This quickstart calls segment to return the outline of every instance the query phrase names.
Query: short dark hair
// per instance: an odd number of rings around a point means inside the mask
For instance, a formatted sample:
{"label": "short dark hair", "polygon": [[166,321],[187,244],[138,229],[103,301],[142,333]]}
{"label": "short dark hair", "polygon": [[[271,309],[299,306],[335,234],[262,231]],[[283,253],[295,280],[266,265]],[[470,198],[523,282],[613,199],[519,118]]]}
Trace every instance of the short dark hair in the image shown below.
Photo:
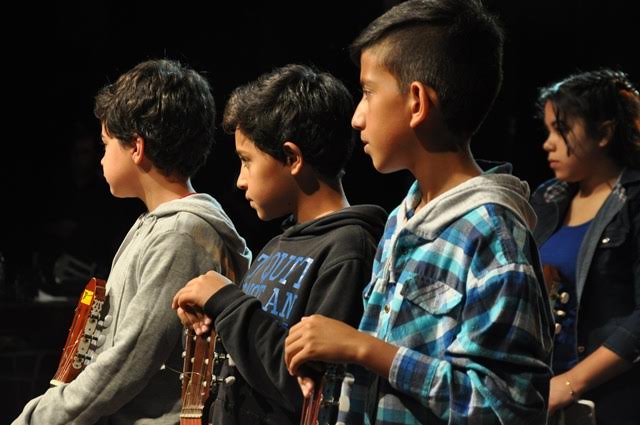
{"label": "short dark hair", "polygon": [[411,82],[418,81],[433,88],[438,95],[445,123],[452,133],[468,138],[476,132],[492,107],[502,82],[503,32],[496,18],[491,14],[476,0],[409,0],[395,6],[372,22],[351,44],[351,57],[358,66],[363,50],[374,48],[381,63],[398,81],[401,91],[407,91]]}
{"label": "short dark hair", "polygon": [[306,162],[312,165],[320,175],[331,179],[340,178],[344,168],[353,151],[354,135],[350,122],[354,107],[351,95],[342,82],[327,72],[321,72],[311,66],[296,64],[289,64],[262,75],[256,80],[235,89],[232,93],[224,111],[223,128],[227,133],[232,134],[239,129],[262,151],[285,164],[286,154],[283,148],[284,142],[291,141],[299,147]]}
{"label": "short dark hair", "polygon": [[214,141],[216,110],[210,85],[203,76],[176,61],[165,59],[143,61],[118,78],[116,82],[101,89],[95,99],[94,114],[104,125],[109,135],[118,139],[125,145],[131,144],[137,135],[145,140],[145,153],[156,167],[167,176],[177,174],[188,179],[205,163]]}
{"label": "short dark hair", "polygon": [[637,89],[624,72],[606,69],[577,73],[540,89],[538,100],[538,111],[543,118],[545,103],[551,102],[560,134],[566,143],[572,120],[579,119],[583,121],[587,135],[596,139],[604,136],[605,122],[611,122],[613,126],[612,137],[608,146],[608,152],[617,164],[640,168],[640,97]]}

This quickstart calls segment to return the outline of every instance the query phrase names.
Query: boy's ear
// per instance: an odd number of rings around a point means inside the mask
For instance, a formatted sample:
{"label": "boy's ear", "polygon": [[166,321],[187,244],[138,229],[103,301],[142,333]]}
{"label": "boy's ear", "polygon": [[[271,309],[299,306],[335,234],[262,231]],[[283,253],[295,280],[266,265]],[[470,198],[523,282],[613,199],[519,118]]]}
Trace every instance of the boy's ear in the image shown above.
{"label": "boy's ear", "polygon": [[301,151],[299,147],[294,143],[290,141],[286,141],[283,145],[283,149],[285,153],[286,157],[286,164],[291,170],[291,174],[294,175],[300,172],[300,170],[304,164],[304,159]]}
{"label": "boy's ear", "polygon": [[141,136],[137,135],[133,137],[133,143],[131,146],[131,155],[132,159],[136,165],[140,165],[144,158],[144,149],[145,145],[144,140]]}
{"label": "boy's ear", "polygon": [[410,84],[409,91],[409,97],[411,118],[410,127],[415,128],[424,122],[431,112],[433,108],[439,104],[439,100],[437,94],[433,88],[418,81],[415,81]]}

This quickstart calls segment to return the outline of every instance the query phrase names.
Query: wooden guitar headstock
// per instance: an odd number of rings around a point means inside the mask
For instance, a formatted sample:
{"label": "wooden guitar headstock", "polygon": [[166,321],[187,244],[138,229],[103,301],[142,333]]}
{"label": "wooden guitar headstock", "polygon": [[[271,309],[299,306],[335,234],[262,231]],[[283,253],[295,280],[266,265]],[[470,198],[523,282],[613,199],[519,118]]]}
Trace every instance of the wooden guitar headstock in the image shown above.
{"label": "wooden guitar headstock", "polygon": [[314,389],[311,397],[304,400],[303,408],[300,425],[331,425],[335,424],[338,416],[339,402],[342,383],[345,376],[345,366],[341,364],[326,364],[320,379],[314,382]]}
{"label": "wooden guitar headstock", "polygon": [[[183,371],[181,375],[182,385],[182,407],[180,415],[180,425],[202,425],[211,404],[217,396],[219,385],[226,384],[231,384],[235,381],[235,377],[231,376],[225,378],[219,377],[225,359],[231,361],[222,344],[219,336],[212,330],[208,334],[197,336],[192,329],[188,327],[185,331],[184,358]],[[231,281],[235,282],[236,276],[232,265],[227,257],[223,257],[221,267],[225,274]]]}
{"label": "wooden guitar headstock", "polygon": [[185,344],[183,372],[181,376],[182,384],[182,407],[180,417],[180,425],[202,425],[210,405],[216,397],[219,385],[225,384],[232,384],[235,378],[231,377],[224,378],[220,377],[220,371],[225,360],[229,359],[223,348],[219,337],[212,331],[205,335],[197,336],[192,329],[185,329]]}
{"label": "wooden guitar headstock", "polygon": [[106,288],[106,281],[93,277],[87,284],[80,298],[75,310],[74,316],[56,373],[50,383],[54,385],[72,382],[91,360],[94,351],[97,346],[101,345],[100,341],[103,336],[99,334],[98,327],[105,327],[109,325],[109,320],[100,321],[101,311],[105,300]]}

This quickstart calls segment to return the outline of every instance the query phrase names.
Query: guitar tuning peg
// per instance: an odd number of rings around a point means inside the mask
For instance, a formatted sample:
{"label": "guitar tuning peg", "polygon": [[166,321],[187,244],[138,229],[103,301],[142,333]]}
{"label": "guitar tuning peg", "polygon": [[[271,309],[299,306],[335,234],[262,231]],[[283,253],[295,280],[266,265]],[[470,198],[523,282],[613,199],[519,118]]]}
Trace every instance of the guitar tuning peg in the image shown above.
{"label": "guitar tuning peg", "polygon": [[84,358],[84,364],[85,366],[90,364],[93,360],[93,355],[85,355]]}
{"label": "guitar tuning peg", "polygon": [[106,337],[102,334],[98,333],[97,335],[89,336],[91,346],[94,348],[98,348],[102,346],[105,342],[106,341]]}
{"label": "guitar tuning peg", "polygon": [[99,324],[104,328],[105,328],[109,327],[112,322],[113,318],[112,315],[107,314]]}
{"label": "guitar tuning peg", "polygon": [[235,367],[235,365],[236,365],[231,356],[227,354],[228,365],[231,367]]}
{"label": "guitar tuning peg", "polygon": [[236,379],[236,377],[234,376],[229,376],[225,378],[224,379],[223,381],[225,385],[231,385],[235,383]]}
{"label": "guitar tuning peg", "polygon": [[180,381],[183,381],[184,379],[184,373],[180,373],[179,377]]}
{"label": "guitar tuning peg", "polygon": [[183,358],[187,357],[186,356],[186,351],[182,351],[181,356]]}

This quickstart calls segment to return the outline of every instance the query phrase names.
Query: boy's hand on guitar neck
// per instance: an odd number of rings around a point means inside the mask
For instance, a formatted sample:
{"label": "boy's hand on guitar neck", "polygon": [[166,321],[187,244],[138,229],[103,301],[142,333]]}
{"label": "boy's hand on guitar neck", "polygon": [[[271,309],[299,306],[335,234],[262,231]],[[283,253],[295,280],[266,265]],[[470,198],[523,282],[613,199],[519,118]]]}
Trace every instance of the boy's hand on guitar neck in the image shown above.
{"label": "boy's hand on guitar neck", "polygon": [[296,376],[307,375],[299,370],[305,363],[316,361],[331,363],[348,363],[357,361],[359,348],[357,341],[361,334],[350,326],[340,321],[320,315],[316,314],[304,318],[291,328],[285,342],[285,363],[291,375]]}
{"label": "boy's hand on guitar neck", "polygon": [[[388,343],[375,337],[359,331],[343,322],[317,314],[303,318],[289,330],[289,334],[285,340],[285,348],[284,359],[289,373],[293,376],[307,375],[299,370],[304,364],[310,361],[319,361],[329,363],[352,363],[360,365],[383,377],[388,378],[392,362],[398,350],[397,346]],[[306,388],[302,388],[304,394]]]}
{"label": "boy's hand on guitar neck", "polygon": [[193,328],[197,335],[202,335],[210,330],[212,319],[207,316],[203,313],[203,308],[208,299],[216,293],[223,287],[232,283],[229,279],[214,271],[210,271],[205,274],[191,280],[181,289],[175,295],[172,302],[172,308],[176,310],[182,324]]}

